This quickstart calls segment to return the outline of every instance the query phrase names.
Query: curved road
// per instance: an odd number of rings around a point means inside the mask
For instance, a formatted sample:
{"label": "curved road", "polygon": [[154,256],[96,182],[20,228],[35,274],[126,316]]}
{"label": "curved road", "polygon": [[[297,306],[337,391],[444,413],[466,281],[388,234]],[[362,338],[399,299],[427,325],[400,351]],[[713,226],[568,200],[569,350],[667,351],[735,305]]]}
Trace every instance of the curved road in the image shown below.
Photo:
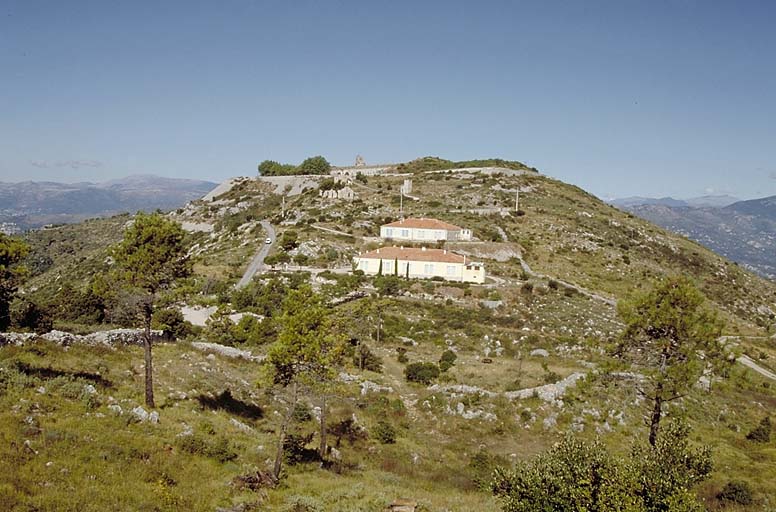
{"label": "curved road", "polygon": [[242,277],[235,286],[237,288],[245,287],[252,279],[256,273],[263,269],[264,261],[276,239],[276,234],[274,229],[267,219],[260,222],[260,223],[266,233],[266,238],[270,239],[271,243],[267,244],[263,239],[261,247],[255,255],[249,265]]}

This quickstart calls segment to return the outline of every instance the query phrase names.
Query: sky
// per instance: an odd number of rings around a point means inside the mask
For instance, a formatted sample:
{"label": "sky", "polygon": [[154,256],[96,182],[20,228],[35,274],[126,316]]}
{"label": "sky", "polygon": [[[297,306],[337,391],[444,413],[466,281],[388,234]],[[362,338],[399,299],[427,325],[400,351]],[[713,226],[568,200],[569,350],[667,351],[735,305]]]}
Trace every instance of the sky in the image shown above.
{"label": "sky", "polygon": [[604,198],[638,195],[688,197],[722,193],[750,199],[776,193],[776,2],[692,0],[536,1],[248,1],[72,1],[0,0],[0,180],[101,181],[139,173],[220,181],[233,176],[255,174],[258,162],[267,159],[296,163],[318,153],[336,165],[350,165],[359,153],[370,163],[401,162],[429,154],[455,160],[494,157],[519,160]]}

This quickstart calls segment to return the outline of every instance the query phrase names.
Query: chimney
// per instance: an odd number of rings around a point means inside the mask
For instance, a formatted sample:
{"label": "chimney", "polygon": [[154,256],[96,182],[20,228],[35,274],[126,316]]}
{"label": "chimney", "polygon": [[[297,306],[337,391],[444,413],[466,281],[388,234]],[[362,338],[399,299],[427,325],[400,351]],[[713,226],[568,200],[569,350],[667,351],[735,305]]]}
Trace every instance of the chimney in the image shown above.
{"label": "chimney", "polygon": [[380,253],[380,249],[378,248],[376,251],[377,255],[378,254]]}
{"label": "chimney", "polygon": [[443,251],[443,254],[447,254],[447,250],[445,248]]}
{"label": "chimney", "polygon": [[426,247],[424,245],[421,249],[422,251],[426,251]]}

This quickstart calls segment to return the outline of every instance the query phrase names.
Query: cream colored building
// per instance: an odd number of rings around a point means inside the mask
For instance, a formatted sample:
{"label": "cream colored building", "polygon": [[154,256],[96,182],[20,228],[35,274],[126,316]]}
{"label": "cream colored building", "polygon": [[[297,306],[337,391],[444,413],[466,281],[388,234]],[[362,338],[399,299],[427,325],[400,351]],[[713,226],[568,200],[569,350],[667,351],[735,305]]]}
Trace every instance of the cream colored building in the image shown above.
{"label": "cream colored building", "polygon": [[471,240],[472,236],[471,230],[467,229],[435,219],[425,218],[408,218],[381,226],[380,233],[381,238],[402,241],[427,242],[433,242],[442,240],[451,241],[466,241]]}
{"label": "cream colored building", "polygon": [[435,277],[439,277],[448,281],[476,283],[481,284],[485,281],[485,265],[479,262],[468,261],[466,256],[457,254],[443,249],[417,248],[409,248],[390,246],[359,254],[354,259],[355,268],[362,271],[368,275],[396,275],[401,277],[429,279]]}

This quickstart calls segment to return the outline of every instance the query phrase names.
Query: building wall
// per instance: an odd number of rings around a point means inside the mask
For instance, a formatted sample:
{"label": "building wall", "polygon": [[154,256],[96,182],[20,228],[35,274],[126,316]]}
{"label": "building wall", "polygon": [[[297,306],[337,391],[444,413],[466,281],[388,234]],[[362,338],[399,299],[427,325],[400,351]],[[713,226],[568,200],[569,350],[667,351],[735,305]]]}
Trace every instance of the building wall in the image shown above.
{"label": "building wall", "polygon": [[[453,241],[458,240],[460,231],[451,231],[443,229],[410,228],[394,227],[390,227],[382,226],[380,232],[381,238],[397,240],[416,241],[429,241],[433,242],[441,240]],[[469,238],[472,236],[469,231]]]}
{"label": "building wall", "polygon": [[[388,259],[382,259],[382,275],[397,275],[401,277],[428,279],[435,277],[440,277],[446,280],[458,282],[485,283],[485,271],[484,266],[458,263],[415,261]],[[380,270],[380,259],[354,257],[355,269],[361,270],[368,275],[376,275]],[[398,262],[398,272],[394,271]],[[409,265],[409,274],[406,273]]]}

